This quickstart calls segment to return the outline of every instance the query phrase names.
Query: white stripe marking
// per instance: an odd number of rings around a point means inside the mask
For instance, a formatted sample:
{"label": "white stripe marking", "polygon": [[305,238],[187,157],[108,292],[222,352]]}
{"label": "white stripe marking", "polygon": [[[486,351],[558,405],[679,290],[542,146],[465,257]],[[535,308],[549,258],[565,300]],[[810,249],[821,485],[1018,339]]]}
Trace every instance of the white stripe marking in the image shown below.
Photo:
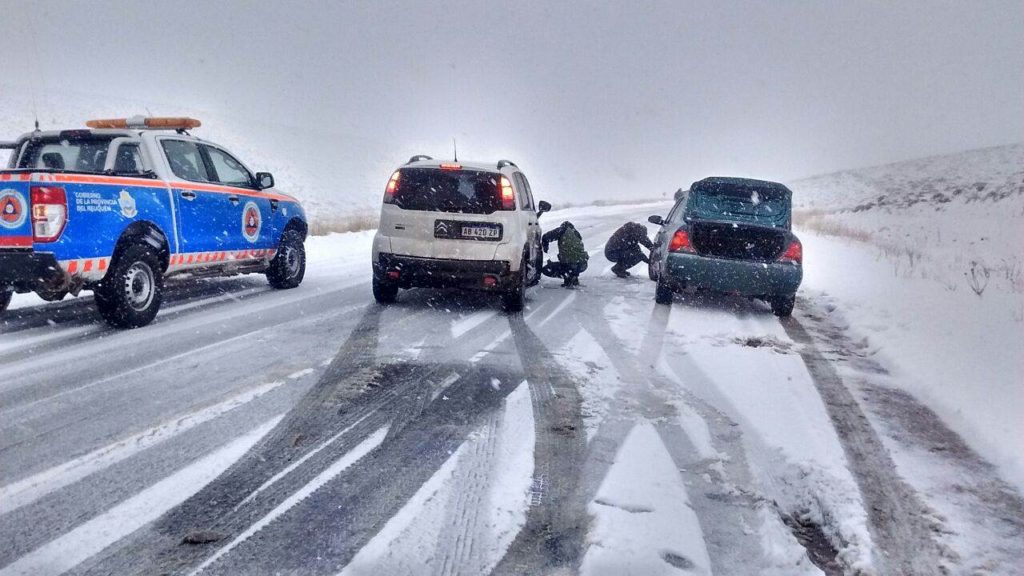
{"label": "white stripe marking", "polygon": [[237,510],[252,500],[260,493],[300,466],[310,458],[337,440],[367,418],[373,414],[373,411],[363,416],[352,424],[336,434],[272,477],[255,490],[233,509]]}
{"label": "white stripe marking", "polygon": [[60,574],[74,567],[178,505],[217,477],[241,457],[281,420],[283,415],[274,418],[201,459],[156,483],[98,516],[40,547],[0,570],[0,576],[51,574]]}
{"label": "white stripe marking", "polygon": [[111,466],[159,443],[174,437],[247,403],[280,386],[283,382],[279,381],[261,385],[230,397],[221,402],[191,413],[180,416],[61,464],[0,488],[0,516],[33,502],[46,495]]}
{"label": "white stripe marking", "polygon": [[381,444],[385,439],[389,426],[384,426],[377,431],[318,475],[312,480],[251,526],[227,545],[219,550],[193,571],[190,576],[198,574],[254,534],[271,523],[297,504],[320,488]]}

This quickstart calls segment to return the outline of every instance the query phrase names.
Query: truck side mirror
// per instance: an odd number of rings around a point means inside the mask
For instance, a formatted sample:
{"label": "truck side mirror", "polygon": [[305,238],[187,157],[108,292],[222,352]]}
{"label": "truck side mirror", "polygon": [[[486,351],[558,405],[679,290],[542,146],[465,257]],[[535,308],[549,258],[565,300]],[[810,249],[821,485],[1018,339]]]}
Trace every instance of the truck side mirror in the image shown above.
{"label": "truck side mirror", "polygon": [[650,223],[661,226],[664,226],[665,222],[662,217],[656,215],[652,215],[647,219]]}
{"label": "truck side mirror", "polygon": [[550,211],[552,208],[551,204],[545,201],[540,201],[538,204],[538,209],[537,216],[539,217],[546,212]]}
{"label": "truck side mirror", "polygon": [[270,189],[274,187],[274,178],[272,174],[268,172],[257,172],[255,177],[256,177],[257,185],[260,190]]}

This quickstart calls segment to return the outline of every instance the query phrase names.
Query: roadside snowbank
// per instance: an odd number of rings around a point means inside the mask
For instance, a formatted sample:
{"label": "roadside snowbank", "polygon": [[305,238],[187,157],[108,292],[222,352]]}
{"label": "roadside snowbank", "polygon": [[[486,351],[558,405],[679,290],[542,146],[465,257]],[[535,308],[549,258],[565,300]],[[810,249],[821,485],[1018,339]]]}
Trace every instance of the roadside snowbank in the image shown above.
{"label": "roadside snowbank", "polygon": [[1024,491],[1024,367],[1024,294],[1011,291],[991,291],[979,296],[968,290],[950,290],[931,280],[894,274],[891,262],[879,255],[879,250],[867,244],[799,231],[804,246],[805,262],[803,295],[833,300],[833,320],[860,338],[865,352],[880,361],[891,373],[892,379],[932,409],[986,459],[997,465],[1006,479]]}

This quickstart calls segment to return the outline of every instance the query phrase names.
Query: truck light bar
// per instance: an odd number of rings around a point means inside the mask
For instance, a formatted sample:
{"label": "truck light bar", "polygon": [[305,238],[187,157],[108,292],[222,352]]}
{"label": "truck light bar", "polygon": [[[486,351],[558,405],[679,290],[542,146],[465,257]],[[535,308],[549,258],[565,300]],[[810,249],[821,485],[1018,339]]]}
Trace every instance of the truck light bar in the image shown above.
{"label": "truck light bar", "polygon": [[168,130],[185,130],[200,127],[202,123],[196,119],[185,117],[149,117],[135,116],[130,118],[108,119],[99,119],[86,121],[86,126],[95,129],[145,129]]}

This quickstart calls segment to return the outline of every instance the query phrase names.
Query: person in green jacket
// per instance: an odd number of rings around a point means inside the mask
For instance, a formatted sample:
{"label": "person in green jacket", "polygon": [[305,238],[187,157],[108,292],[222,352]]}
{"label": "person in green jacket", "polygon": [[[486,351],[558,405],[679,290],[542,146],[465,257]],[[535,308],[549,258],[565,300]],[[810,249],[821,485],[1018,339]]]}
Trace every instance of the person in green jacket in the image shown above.
{"label": "person in green jacket", "polygon": [[586,251],[580,233],[575,228],[571,222],[565,221],[558,227],[544,234],[542,238],[542,246],[544,253],[548,251],[550,243],[557,242],[559,251],[557,262],[550,260],[544,266],[541,271],[546,276],[557,278],[563,278],[563,287],[579,286],[578,276],[587,269],[589,255]]}

